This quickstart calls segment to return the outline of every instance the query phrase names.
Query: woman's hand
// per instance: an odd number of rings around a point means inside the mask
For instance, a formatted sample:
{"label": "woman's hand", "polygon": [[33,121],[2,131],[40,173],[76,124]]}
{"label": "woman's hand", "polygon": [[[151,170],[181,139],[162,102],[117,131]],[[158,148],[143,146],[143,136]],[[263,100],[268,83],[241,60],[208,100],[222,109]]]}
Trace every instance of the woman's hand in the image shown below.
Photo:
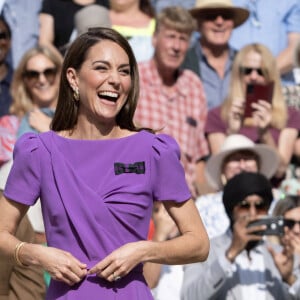
{"label": "woman's hand", "polygon": [[40,247],[41,250],[38,256],[40,265],[49,273],[54,280],[61,281],[71,286],[81,281],[87,274],[87,265],[81,262],[71,254],[69,252],[65,251],[55,248],[38,245],[37,247]]}
{"label": "woman's hand", "polygon": [[228,134],[231,134],[238,133],[240,129],[242,126],[243,119],[244,101],[241,99],[236,99],[232,101],[232,106],[230,107],[228,119]]}
{"label": "woman's hand", "polygon": [[50,124],[52,120],[50,117],[43,113],[40,109],[36,108],[34,108],[29,114],[29,123],[31,127],[32,127],[39,132],[45,132],[49,130],[50,128]]}
{"label": "woman's hand", "polygon": [[252,108],[254,109],[253,116],[252,114],[254,126],[256,126],[260,132],[264,132],[271,126],[272,116],[272,107],[270,103],[264,100],[259,100],[258,102],[254,103],[252,103]]}
{"label": "woman's hand", "polygon": [[88,272],[88,274],[94,274],[111,282],[118,280],[126,275],[137,265],[142,261],[144,250],[149,242],[145,241],[140,241],[138,242],[128,243],[117,249],[110,254],[101,261],[91,268]]}
{"label": "woman's hand", "polygon": [[296,280],[295,276],[293,275],[294,257],[294,249],[291,242],[292,241],[290,236],[289,236],[286,231],[284,238],[282,240],[282,244],[283,248],[281,252],[276,252],[272,247],[268,247],[268,249],[272,256],[275,264],[280,273],[283,280],[284,281],[290,285],[292,285]]}

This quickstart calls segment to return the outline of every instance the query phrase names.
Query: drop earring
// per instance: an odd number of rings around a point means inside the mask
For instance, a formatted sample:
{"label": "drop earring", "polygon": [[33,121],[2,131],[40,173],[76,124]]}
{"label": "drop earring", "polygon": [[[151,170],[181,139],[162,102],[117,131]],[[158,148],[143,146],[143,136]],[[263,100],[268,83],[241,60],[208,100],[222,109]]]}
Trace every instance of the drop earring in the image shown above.
{"label": "drop earring", "polygon": [[78,88],[73,88],[73,95],[75,102],[79,102],[80,99],[79,92]]}

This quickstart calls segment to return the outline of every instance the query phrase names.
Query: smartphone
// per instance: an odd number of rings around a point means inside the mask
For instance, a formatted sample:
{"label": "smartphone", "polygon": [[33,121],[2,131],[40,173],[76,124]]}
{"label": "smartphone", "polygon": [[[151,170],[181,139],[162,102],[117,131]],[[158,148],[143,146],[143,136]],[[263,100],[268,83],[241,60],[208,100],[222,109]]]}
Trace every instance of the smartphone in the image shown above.
{"label": "smartphone", "polygon": [[285,224],[284,222],[284,218],[281,216],[276,217],[266,216],[250,222],[248,225],[248,227],[264,225],[266,225],[266,229],[264,230],[255,232],[255,234],[262,235],[260,236],[267,235],[271,235],[282,236],[284,233],[284,228]]}
{"label": "smartphone", "polygon": [[251,84],[247,85],[246,92],[246,98],[244,114],[244,118],[250,118],[252,117],[253,109],[251,106],[252,103],[256,102],[261,99],[262,100],[269,101],[267,102],[272,103],[273,94],[274,86],[274,82],[272,81],[269,83],[264,85],[260,84]]}

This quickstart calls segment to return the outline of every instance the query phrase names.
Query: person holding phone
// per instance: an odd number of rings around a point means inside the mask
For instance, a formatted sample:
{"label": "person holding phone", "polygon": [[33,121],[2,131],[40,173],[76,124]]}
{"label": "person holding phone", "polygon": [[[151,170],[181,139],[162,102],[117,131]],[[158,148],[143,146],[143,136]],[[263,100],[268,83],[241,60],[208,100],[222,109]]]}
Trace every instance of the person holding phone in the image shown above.
{"label": "person holding phone", "polygon": [[[284,222],[286,229],[285,234],[281,240],[283,244],[288,241],[285,240],[290,239],[294,249],[295,254],[298,256],[298,260],[300,261],[300,195],[286,195],[283,199],[277,202],[274,208],[273,213],[274,216],[284,216]],[[300,263],[298,267],[300,267]]]}
{"label": "person holding phone", "polygon": [[[300,112],[293,108],[287,107],[283,97],[279,71],[276,65],[276,60],[268,48],[260,44],[249,44],[240,50],[235,58],[232,69],[231,83],[228,95],[225,101],[219,106],[209,111],[205,130],[212,154],[217,153],[224,141],[227,135],[238,133],[245,135],[256,143],[262,143],[270,146],[278,152],[281,160],[277,171],[275,177],[279,179],[284,178],[288,166],[291,160],[294,150],[295,143],[300,129]],[[247,119],[245,117],[245,107],[250,107],[252,111]],[[248,105],[246,99],[252,99],[252,103]],[[254,90],[260,92],[253,95]]]}
{"label": "person holding phone", "polygon": [[255,233],[265,229],[265,225],[248,227],[249,223],[266,215],[273,199],[272,188],[269,180],[263,174],[250,172],[244,172],[235,176],[228,181],[224,188],[223,201],[226,212],[230,220],[230,228],[223,234],[211,239],[211,245],[208,259],[203,264],[196,263],[185,266],[184,279],[181,294],[183,300],[206,299],[222,299],[226,300],[239,299],[300,299],[300,277],[293,273],[294,258],[292,248],[289,243],[285,244],[282,251],[276,252],[270,250],[263,236]]}

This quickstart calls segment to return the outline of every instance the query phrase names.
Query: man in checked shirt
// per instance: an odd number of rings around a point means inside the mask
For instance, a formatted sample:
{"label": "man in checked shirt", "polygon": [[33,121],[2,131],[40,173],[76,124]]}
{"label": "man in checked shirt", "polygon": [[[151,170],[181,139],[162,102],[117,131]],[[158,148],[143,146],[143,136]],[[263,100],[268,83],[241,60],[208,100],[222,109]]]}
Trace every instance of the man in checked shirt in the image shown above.
{"label": "man in checked shirt", "polygon": [[189,46],[191,36],[196,27],[195,21],[186,9],[174,6],[165,8],[157,15],[156,26],[152,41],[155,51],[153,58],[148,61],[139,63],[140,81],[141,86],[140,95],[135,116],[135,120],[138,125],[151,128],[171,135],[177,140],[181,150],[181,160],[186,174],[186,178],[193,196],[196,197],[202,190],[198,188],[205,182],[202,171],[204,163],[203,160],[208,154],[208,147],[204,135],[204,126],[206,121],[207,111],[206,100],[202,83],[197,75],[190,71],[179,68],[183,62]]}

